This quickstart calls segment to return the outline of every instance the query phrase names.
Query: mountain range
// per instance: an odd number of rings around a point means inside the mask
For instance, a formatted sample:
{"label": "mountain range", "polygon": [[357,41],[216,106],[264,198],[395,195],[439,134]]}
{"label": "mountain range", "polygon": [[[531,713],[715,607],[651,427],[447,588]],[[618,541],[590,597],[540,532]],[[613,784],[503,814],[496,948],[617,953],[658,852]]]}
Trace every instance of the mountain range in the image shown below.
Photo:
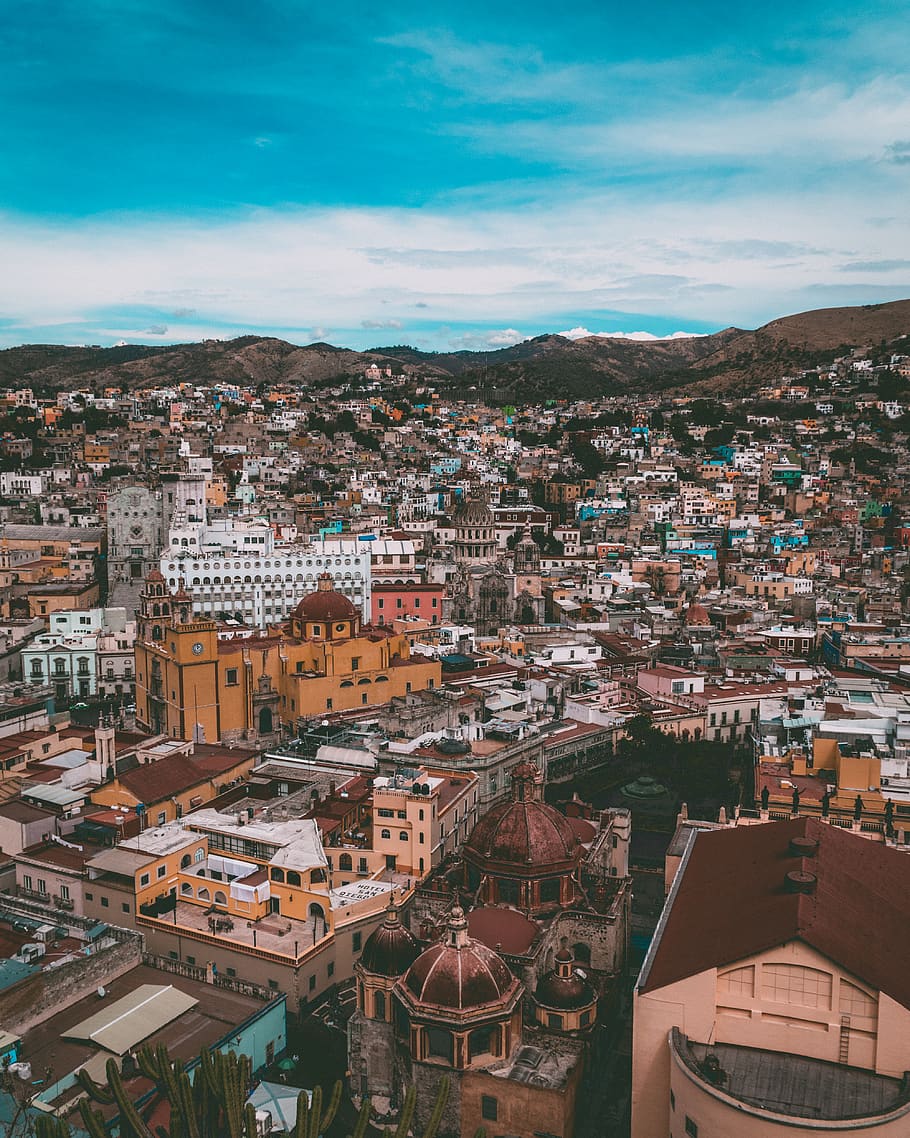
{"label": "mountain range", "polygon": [[549,398],[585,398],[627,390],[684,389],[697,383],[699,391],[745,393],[783,375],[829,361],[852,350],[902,350],[901,341],[910,334],[910,299],[881,304],[815,310],[777,319],[753,331],[730,327],[706,336],[644,341],[595,335],[573,340],[557,335],[543,335],[497,351],[423,352],[407,346],[389,346],[358,352],[322,343],[298,346],[274,338],[250,336],[229,340],[162,346],[129,345],[110,348],[30,345],[0,351],[0,387],[31,386],[39,393],[75,387],[99,390],[110,385],[130,389],[169,385],[181,381],[325,386],[340,378],[356,375],[373,363],[432,377],[440,388],[479,395],[488,400],[527,403]]}

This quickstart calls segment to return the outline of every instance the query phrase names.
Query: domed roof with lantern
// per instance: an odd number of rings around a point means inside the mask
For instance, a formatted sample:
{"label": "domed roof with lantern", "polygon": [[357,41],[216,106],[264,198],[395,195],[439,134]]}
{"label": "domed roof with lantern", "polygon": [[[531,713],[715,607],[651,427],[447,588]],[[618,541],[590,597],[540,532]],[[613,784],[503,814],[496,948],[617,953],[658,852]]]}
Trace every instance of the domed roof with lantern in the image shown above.
{"label": "domed roof with lantern", "polygon": [[391,905],[383,923],[372,932],[364,944],[359,960],[360,965],[367,971],[374,974],[389,977],[396,977],[404,974],[420,954],[420,946],[417,940],[402,923],[396,906]]}
{"label": "domed roof with lantern", "polygon": [[464,1013],[487,1010],[495,1011],[519,995],[520,984],[498,953],[468,935],[468,923],[463,910],[457,906],[451,910],[445,935],[419,955],[404,976],[402,984],[416,1010]]}
{"label": "domed roof with lantern", "polygon": [[556,955],[554,969],[543,977],[538,984],[534,994],[535,1002],[546,1008],[565,1010],[592,1007],[596,1002],[596,993],[586,978],[577,971],[572,953],[564,947]]}
{"label": "domed roof with lantern", "polygon": [[569,819],[544,801],[541,794],[542,778],[539,770],[533,763],[523,762],[512,770],[512,792],[510,800],[494,806],[478,822],[463,848],[464,859],[475,864],[484,872],[495,876],[497,872],[531,876],[570,872],[577,864],[583,852],[574,828]]}
{"label": "domed roof with lantern", "polygon": [[[292,630],[296,635],[305,636],[311,635],[313,631],[310,626],[319,625],[319,635],[324,634],[331,637],[333,629],[348,635],[355,635],[360,616],[357,606],[346,596],[335,589],[332,574],[323,571],[318,577],[316,590],[303,597],[290,615]],[[338,624],[344,625],[342,629],[335,629]]]}

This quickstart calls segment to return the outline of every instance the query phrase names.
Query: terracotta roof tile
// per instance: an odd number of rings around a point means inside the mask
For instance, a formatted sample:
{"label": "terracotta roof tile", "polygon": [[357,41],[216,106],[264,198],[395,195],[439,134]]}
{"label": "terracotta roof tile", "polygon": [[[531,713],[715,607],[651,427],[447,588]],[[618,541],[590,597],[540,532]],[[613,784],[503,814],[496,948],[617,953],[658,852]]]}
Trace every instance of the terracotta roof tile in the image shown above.
{"label": "terracotta roof tile", "polygon": [[[800,817],[787,821],[697,832],[665,918],[637,984],[642,992],[652,991],[712,968],[724,966],[798,938],[871,986],[886,993],[905,1007],[910,1007],[910,975],[894,946],[905,943],[910,926],[910,856],[814,818]],[[818,883],[812,893],[788,893],[785,883],[787,873],[794,870],[815,874]],[[789,852],[791,838],[807,837],[819,842],[815,857],[798,857]]]}

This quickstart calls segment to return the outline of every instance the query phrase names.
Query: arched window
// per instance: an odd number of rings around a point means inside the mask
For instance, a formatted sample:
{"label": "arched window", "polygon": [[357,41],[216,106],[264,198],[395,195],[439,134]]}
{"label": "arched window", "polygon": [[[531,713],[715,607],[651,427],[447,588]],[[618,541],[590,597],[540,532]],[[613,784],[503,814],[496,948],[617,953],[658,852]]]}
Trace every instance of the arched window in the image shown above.
{"label": "arched window", "polygon": [[281,883],[285,883],[285,875],[283,869],[276,867],[272,867],[270,876],[273,881]]}
{"label": "arched window", "polygon": [[227,906],[227,898],[225,892],[220,890],[217,890],[214,895],[214,903],[220,905]]}
{"label": "arched window", "polygon": [[207,887],[203,887],[205,886],[199,888],[197,895],[198,899],[201,900],[206,901],[210,900],[210,892]]}
{"label": "arched window", "polygon": [[204,848],[200,847],[196,849],[194,856],[194,861],[197,863],[205,859],[205,853]]}
{"label": "arched window", "polygon": [[299,872],[291,870],[288,870],[286,879],[288,885],[299,886],[301,885],[301,878]]}
{"label": "arched window", "polygon": [[182,869],[186,869],[191,865],[192,861],[190,854],[186,854],[181,858],[180,867]]}
{"label": "arched window", "polygon": [[351,854],[343,853],[339,857],[339,871],[352,871],[353,867]]}
{"label": "arched window", "polygon": [[188,895],[191,896],[193,892],[191,884],[187,882],[183,882],[180,887],[180,891],[181,895],[186,896]]}
{"label": "arched window", "polygon": [[383,839],[390,839],[390,831],[387,829],[382,829],[379,836]]}
{"label": "arched window", "polygon": [[401,830],[399,834],[400,841],[408,841],[408,832],[405,830]]}
{"label": "arched window", "polygon": [[375,992],[374,997],[374,1018],[384,1020],[386,1017],[386,996],[385,992],[380,990]]}
{"label": "arched window", "polygon": [[325,912],[321,905],[314,902],[310,904],[308,911],[309,918],[313,920],[320,920],[325,924]]}

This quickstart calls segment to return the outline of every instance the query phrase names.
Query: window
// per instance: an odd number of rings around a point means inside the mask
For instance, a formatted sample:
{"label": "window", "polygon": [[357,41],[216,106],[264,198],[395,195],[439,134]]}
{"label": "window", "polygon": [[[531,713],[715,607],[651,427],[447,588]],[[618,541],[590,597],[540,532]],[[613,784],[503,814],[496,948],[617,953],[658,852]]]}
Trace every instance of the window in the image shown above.
{"label": "window", "polygon": [[239,684],[238,673],[238,668],[227,668],[225,674],[225,680],[226,686],[235,686]]}
{"label": "window", "polygon": [[356,952],[360,951],[362,944],[362,932],[356,932],[352,934],[352,951]]}
{"label": "window", "polygon": [[309,991],[314,991],[316,987],[316,977],[317,976],[313,975],[309,977],[308,983],[308,987]]}
{"label": "window", "polygon": [[359,670],[360,664],[360,657],[352,657],[351,662],[351,670],[355,671]]}
{"label": "window", "polygon": [[688,1116],[685,1117],[685,1134],[691,1138],[698,1138],[698,1125]]}
{"label": "window", "polygon": [[268,985],[271,990],[276,991],[279,989],[279,981],[270,978],[268,981]]}
{"label": "window", "polygon": [[333,702],[332,698],[326,698],[326,710],[333,710]]}
{"label": "window", "polygon": [[157,816],[157,825],[164,825],[166,822],[166,811],[160,811]]}
{"label": "window", "polygon": [[425,1034],[427,1045],[427,1054],[432,1057],[445,1058],[449,1063],[453,1062],[453,1037],[451,1032],[435,1027],[427,1027]]}
{"label": "window", "polygon": [[386,808],[379,808],[378,812],[379,818],[394,818],[394,811],[390,809]]}
{"label": "window", "polygon": [[105,896],[100,897],[101,906],[107,908],[109,907],[109,898]]}
{"label": "window", "polygon": [[482,1094],[481,1099],[481,1112],[483,1120],[496,1121],[498,1117],[498,1102],[496,1098]]}
{"label": "window", "polygon": [[85,892],[84,896],[86,901],[93,901],[94,897],[93,892]]}
{"label": "window", "polygon": [[554,1013],[548,1013],[548,1028],[561,1030],[563,1026],[563,1019],[562,1015]]}
{"label": "window", "polygon": [[227,977],[236,977],[236,969],[232,967],[228,967],[226,970]]}
{"label": "window", "polygon": [[143,873],[140,877],[140,887],[147,887],[150,883],[150,873]]}
{"label": "window", "polygon": [[60,895],[61,899],[66,900],[70,900],[70,889],[68,885],[62,884],[60,887]]}
{"label": "window", "polygon": [[130,905],[124,901],[121,905],[122,912],[128,914],[130,911]]}
{"label": "window", "polygon": [[402,841],[408,841],[408,834],[406,830],[401,830],[399,834],[399,839]]}
{"label": "window", "polygon": [[33,888],[33,878],[29,875],[23,875],[23,888],[32,892]]}
{"label": "window", "polygon": [[382,829],[380,833],[381,839],[390,839],[390,830],[386,829]]}
{"label": "window", "polygon": [[167,869],[166,864],[162,864],[157,867],[157,878],[160,879],[166,876]]}
{"label": "window", "polygon": [[327,967],[327,975],[331,978],[334,974],[335,969],[335,965],[334,961],[329,961]]}

